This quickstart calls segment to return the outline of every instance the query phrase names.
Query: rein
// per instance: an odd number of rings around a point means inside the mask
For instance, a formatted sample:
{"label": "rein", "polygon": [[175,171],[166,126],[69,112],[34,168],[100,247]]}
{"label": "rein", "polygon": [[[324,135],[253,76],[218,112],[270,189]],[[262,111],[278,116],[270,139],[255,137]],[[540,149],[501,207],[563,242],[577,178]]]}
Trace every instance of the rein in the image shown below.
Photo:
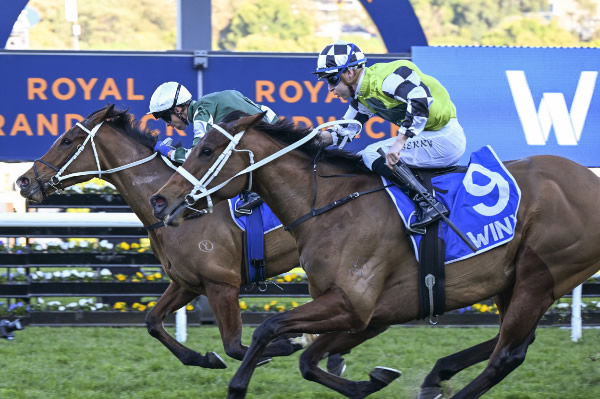
{"label": "rein", "polygon": [[284,227],[284,231],[289,231],[311,218],[322,214],[340,206],[363,195],[369,194],[383,190],[392,185],[386,185],[369,190],[358,192],[354,192],[327,205],[317,209],[315,209],[318,187],[317,178],[320,177],[324,178],[345,177],[352,177],[357,176],[352,174],[336,175],[330,175],[326,176],[318,175],[317,168],[317,160],[319,157],[321,149],[319,151],[313,160],[313,173],[314,189],[313,202],[311,207],[311,211],[297,219],[288,225]]}
{"label": "rein", "polygon": [[[337,120],[322,124],[315,128],[303,138],[285,147],[280,150],[254,164],[253,153],[249,150],[239,150],[235,148],[245,134],[245,130],[233,136],[218,125],[213,125],[213,127],[228,138],[230,142],[224,151],[220,154],[218,158],[201,179],[197,179],[182,166],[176,170],[195,187],[185,196],[185,205],[190,206],[202,198],[206,197],[208,205],[209,212],[212,212],[212,200],[210,195],[223,187],[235,178],[248,173],[276,159],[308,142],[316,136],[323,128],[334,125],[347,124],[358,124],[363,127],[358,121],[352,120]],[[208,189],[207,186],[219,173],[233,152],[234,151],[248,151],[250,155],[250,165],[237,173],[220,184]]]}

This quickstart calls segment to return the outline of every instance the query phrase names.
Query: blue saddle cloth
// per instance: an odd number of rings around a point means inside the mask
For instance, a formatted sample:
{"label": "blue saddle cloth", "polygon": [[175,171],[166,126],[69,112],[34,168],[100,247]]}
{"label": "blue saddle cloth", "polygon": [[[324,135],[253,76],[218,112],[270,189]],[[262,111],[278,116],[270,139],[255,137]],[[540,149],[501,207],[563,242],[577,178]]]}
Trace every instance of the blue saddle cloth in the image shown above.
{"label": "blue saddle cloth", "polygon": [[[261,214],[263,223],[263,233],[266,234],[278,228],[282,227],[282,224],[273,213],[269,207],[263,202],[256,208],[252,210],[254,211],[259,210]],[[229,202],[230,213],[233,220],[240,228],[242,231],[246,231],[248,226],[249,220],[249,215],[243,215],[239,217],[236,217],[234,212],[235,208],[235,204],[239,201],[239,195],[228,200]]]}
{"label": "blue saddle cloth", "polygon": [[[471,154],[467,171],[463,173],[450,173],[431,178],[436,198],[444,203],[450,211],[449,219],[479,248],[474,254],[457,234],[441,221],[439,236],[445,240],[446,244],[445,264],[469,258],[508,242],[514,237],[514,230],[521,193],[516,181],[504,166],[490,146],[485,146]],[[394,202],[405,225],[409,225],[415,216],[415,204],[394,184],[386,189]],[[418,249],[423,236],[418,234],[411,234],[410,237],[418,260]],[[381,177],[385,184],[391,184],[386,179]]]}

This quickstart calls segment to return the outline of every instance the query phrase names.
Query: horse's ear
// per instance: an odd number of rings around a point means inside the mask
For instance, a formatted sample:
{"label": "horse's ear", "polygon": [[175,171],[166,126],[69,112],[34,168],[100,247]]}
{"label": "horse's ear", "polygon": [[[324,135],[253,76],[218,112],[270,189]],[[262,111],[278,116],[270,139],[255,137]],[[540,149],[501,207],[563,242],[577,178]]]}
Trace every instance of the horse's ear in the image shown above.
{"label": "horse's ear", "polygon": [[103,113],[104,113],[103,117],[102,118],[103,121],[106,121],[110,119],[114,116],[113,113],[115,105],[113,104],[107,104]]}
{"label": "horse's ear", "polygon": [[114,113],[114,104],[107,104],[104,108],[94,113],[94,114],[90,120],[91,124],[95,125],[103,121],[109,120],[113,115]]}
{"label": "horse's ear", "polygon": [[249,129],[261,121],[265,116],[267,112],[264,112],[244,117],[241,118],[236,121],[234,127],[234,133],[240,132],[240,131]]}

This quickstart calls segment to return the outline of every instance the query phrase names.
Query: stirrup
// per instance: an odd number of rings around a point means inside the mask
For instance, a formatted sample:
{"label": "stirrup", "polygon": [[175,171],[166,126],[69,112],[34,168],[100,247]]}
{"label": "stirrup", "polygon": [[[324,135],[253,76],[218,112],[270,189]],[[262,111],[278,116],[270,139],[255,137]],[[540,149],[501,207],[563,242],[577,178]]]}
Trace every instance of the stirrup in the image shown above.
{"label": "stirrup", "polygon": [[417,217],[417,213],[418,212],[414,211],[408,216],[408,221],[406,227],[406,231],[410,233],[415,234],[423,235],[425,234],[427,229],[424,227],[418,227],[416,228],[411,225],[418,222],[418,219],[411,223],[412,222],[410,222],[413,216]]}
{"label": "stirrup", "polygon": [[240,217],[242,215],[248,215],[252,214],[253,209],[261,205],[263,202],[262,198],[258,194],[251,192],[239,197],[234,207],[234,213],[236,217]]}

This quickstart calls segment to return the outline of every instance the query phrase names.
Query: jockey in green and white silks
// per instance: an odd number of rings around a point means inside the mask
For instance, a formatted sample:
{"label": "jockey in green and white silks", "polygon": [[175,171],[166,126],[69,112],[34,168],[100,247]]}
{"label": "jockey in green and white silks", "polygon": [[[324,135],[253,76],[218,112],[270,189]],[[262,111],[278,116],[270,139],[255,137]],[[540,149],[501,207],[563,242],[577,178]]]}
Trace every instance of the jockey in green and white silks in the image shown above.
{"label": "jockey in green and white silks", "polygon": [[[316,73],[319,78],[327,79],[329,90],[344,100],[351,100],[343,119],[354,119],[364,124],[370,117],[377,115],[399,126],[398,135],[369,145],[360,152],[365,165],[375,172],[409,189],[414,199],[419,205],[421,210],[419,219],[410,226],[418,230],[448,214],[448,210],[415,178],[409,167],[444,167],[456,163],[465,151],[466,141],[463,130],[456,118],[456,110],[446,89],[434,78],[425,74],[412,62],[404,60],[375,64],[366,68],[366,56],[355,44],[342,41],[338,41],[325,47],[318,56]],[[321,134],[324,144],[337,144],[341,137],[353,138],[358,132],[350,125],[344,128],[332,129]],[[378,149],[384,150],[385,157],[379,155]]]}
{"label": "jockey in green and white silks", "polygon": [[[265,121],[269,123],[275,123],[279,118],[269,107],[257,104],[236,90],[226,90],[205,95],[196,101],[191,101],[191,95],[185,87],[176,82],[167,82],[160,85],[153,94],[150,103],[150,111],[156,119],[162,119],[168,124],[182,131],[191,121],[194,132],[193,147],[197,144],[204,135],[213,125],[221,122],[225,116],[234,111],[238,110],[252,115],[258,113],[266,111]],[[191,149],[180,147],[173,150],[166,142],[157,143],[155,149],[172,160],[180,163],[184,162]]]}

